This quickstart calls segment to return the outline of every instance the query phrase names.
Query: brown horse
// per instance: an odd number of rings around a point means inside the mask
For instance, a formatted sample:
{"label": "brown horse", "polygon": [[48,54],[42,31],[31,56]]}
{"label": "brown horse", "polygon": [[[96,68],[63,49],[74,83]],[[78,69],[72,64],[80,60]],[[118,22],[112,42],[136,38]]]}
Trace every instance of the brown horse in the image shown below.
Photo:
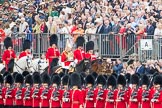
{"label": "brown horse", "polygon": [[112,64],[109,63],[105,60],[101,59],[97,59],[97,60],[92,61],[91,68],[92,71],[97,73],[98,74],[107,75],[111,75],[113,71],[112,70]]}

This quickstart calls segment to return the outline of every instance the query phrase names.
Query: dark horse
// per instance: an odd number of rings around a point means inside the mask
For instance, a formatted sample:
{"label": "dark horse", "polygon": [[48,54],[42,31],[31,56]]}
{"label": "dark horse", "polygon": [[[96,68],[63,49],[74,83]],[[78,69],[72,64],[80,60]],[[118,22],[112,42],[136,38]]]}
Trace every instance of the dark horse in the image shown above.
{"label": "dark horse", "polygon": [[84,73],[89,74],[91,71],[91,61],[88,59],[83,59],[80,63],[76,65],[75,70],[77,72],[81,72],[79,73],[84,72],[86,72]]}

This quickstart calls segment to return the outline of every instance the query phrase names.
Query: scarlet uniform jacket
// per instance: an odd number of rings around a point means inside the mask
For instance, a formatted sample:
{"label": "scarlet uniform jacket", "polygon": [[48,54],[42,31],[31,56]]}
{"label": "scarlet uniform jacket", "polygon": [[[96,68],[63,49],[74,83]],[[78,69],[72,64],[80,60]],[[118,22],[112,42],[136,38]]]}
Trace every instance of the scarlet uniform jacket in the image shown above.
{"label": "scarlet uniform jacket", "polygon": [[90,59],[91,61],[96,60],[96,55],[88,53],[86,53],[85,56],[86,59]]}
{"label": "scarlet uniform jacket", "polygon": [[85,57],[85,51],[84,50],[76,49],[74,52],[74,60],[77,60],[77,64],[78,63],[84,59]]}
{"label": "scarlet uniform jacket", "polygon": [[[106,95],[105,104],[105,108],[114,108],[115,106],[115,99],[114,101],[115,98],[114,91],[112,91],[108,89],[106,90],[105,91]],[[111,94],[113,96],[108,95]],[[107,101],[110,100],[112,101]]]}
{"label": "scarlet uniform jacket", "polygon": [[10,88],[6,88],[6,86],[3,90],[5,95],[4,98],[4,105],[9,106],[13,106],[14,104],[13,99],[14,101],[14,89]]}
{"label": "scarlet uniform jacket", "polygon": [[[14,91],[14,102],[16,106],[23,106],[23,100],[24,96],[23,89],[21,88],[15,88]],[[21,92],[19,96],[20,96],[19,100],[16,96],[18,92]]]}
{"label": "scarlet uniform jacket", "polygon": [[[71,99],[70,99],[70,90],[65,91],[65,90],[61,90],[61,94],[63,95],[61,97],[62,97],[62,101],[61,101],[62,102],[61,105],[62,105],[61,108],[71,108],[71,103],[72,103]],[[65,93],[69,93],[67,94],[67,97],[65,97]],[[64,100],[64,99],[66,99]],[[67,100],[65,101],[65,100]]]}
{"label": "scarlet uniform jacket", "polygon": [[33,87],[31,91],[32,93],[32,107],[40,107],[40,103],[41,97],[40,99],[41,91],[42,88],[37,88]]}
{"label": "scarlet uniform jacket", "polygon": [[27,56],[31,54],[32,53],[28,52],[22,51],[19,56],[19,59],[25,56]]}
{"label": "scarlet uniform jacket", "polygon": [[[41,107],[49,107],[50,94],[49,91],[50,91],[49,88],[45,88],[43,86],[40,92],[41,94],[41,102],[40,100],[41,104]],[[46,92],[46,93],[45,94],[45,92]]]}
{"label": "scarlet uniform jacket", "polygon": [[[24,93],[23,104],[24,106],[28,107],[32,107],[32,89],[34,88],[23,88],[23,93],[24,91],[23,95]],[[28,94],[28,95],[27,96],[27,94]]]}
{"label": "scarlet uniform jacket", "polygon": [[51,48],[51,47],[47,49],[46,55],[46,59],[49,60],[49,65],[50,65],[54,57],[55,58],[59,58],[60,54],[59,50],[56,48]]}

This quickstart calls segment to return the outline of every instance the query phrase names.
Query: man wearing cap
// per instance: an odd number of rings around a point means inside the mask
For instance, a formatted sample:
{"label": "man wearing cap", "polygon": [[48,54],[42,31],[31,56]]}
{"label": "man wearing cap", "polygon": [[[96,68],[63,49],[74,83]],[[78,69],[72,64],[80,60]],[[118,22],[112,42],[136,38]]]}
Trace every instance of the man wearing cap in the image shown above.
{"label": "man wearing cap", "polygon": [[22,88],[24,80],[23,76],[21,74],[17,74],[15,80],[15,84],[16,86],[14,90],[14,97],[15,107],[18,108],[22,108],[23,106],[23,93]]}
{"label": "man wearing cap", "polygon": [[77,73],[73,73],[70,78],[70,81],[72,89],[70,94],[71,100],[72,101],[71,108],[83,108],[84,99],[83,98],[83,92],[79,89],[81,86],[81,78],[79,74]]}
{"label": "man wearing cap", "polygon": [[72,51],[72,47],[67,39],[66,47],[64,51],[62,52],[61,57],[62,68],[63,68],[65,72],[68,72],[68,70],[71,64],[72,65],[73,64],[74,56]]}
{"label": "man wearing cap", "polygon": [[30,50],[30,46],[31,46],[30,40],[25,40],[23,44],[23,51],[20,53],[19,58],[20,59],[22,57],[27,56],[31,54],[29,50]]}
{"label": "man wearing cap", "polygon": [[5,82],[4,95],[4,99],[3,97],[4,101],[4,104],[5,108],[9,108],[13,107],[14,103],[13,99],[14,101],[14,88],[12,87],[14,82],[14,81],[13,77],[9,74],[5,77]]}
{"label": "man wearing cap", "polygon": [[95,99],[94,88],[95,79],[94,78],[92,75],[88,75],[85,80],[86,80],[86,87],[84,95],[85,95],[84,98],[85,99],[84,102],[85,103],[84,108],[94,108]]}
{"label": "man wearing cap", "polygon": [[28,74],[25,78],[25,87],[23,89],[23,93],[24,95],[23,100],[23,104],[24,108],[31,108],[32,106],[32,91],[31,93],[32,89],[33,80],[32,75]]}
{"label": "man wearing cap", "polygon": [[2,57],[3,64],[5,65],[6,69],[7,72],[8,70],[8,65],[10,61],[11,60],[16,58],[16,56],[15,51],[11,48],[13,48],[13,44],[11,39],[12,38],[8,37],[6,39],[5,37],[4,44],[4,45],[6,49],[3,54]]}
{"label": "man wearing cap", "polygon": [[93,54],[94,46],[94,42],[92,41],[90,41],[86,43],[86,52],[85,57],[86,59],[90,59],[91,61],[96,60],[96,56]]}
{"label": "man wearing cap", "polygon": [[46,58],[49,64],[50,67],[52,61],[53,61],[54,58],[59,58],[60,54],[60,53],[57,47],[58,38],[56,34],[54,34],[50,36],[50,46],[47,50],[46,54]]}
{"label": "man wearing cap", "polygon": [[41,96],[40,107],[43,108],[49,108],[49,102],[50,96],[49,91],[50,81],[51,83],[50,79],[50,75],[49,77],[48,73],[44,73],[46,74],[43,74],[42,79],[42,83]]}
{"label": "man wearing cap", "polygon": [[114,92],[115,97],[114,95],[115,99],[115,108],[127,108],[127,93],[125,89],[124,89],[126,85],[126,80],[125,76],[121,75],[119,75],[117,81],[117,88]]}
{"label": "man wearing cap", "polygon": [[83,49],[83,45],[85,41],[84,37],[80,36],[76,39],[76,44],[77,48],[74,52],[74,62],[76,63],[80,63],[80,61],[82,61],[85,57],[85,51]]}
{"label": "man wearing cap", "polygon": [[104,87],[106,83],[106,80],[104,76],[103,75],[99,75],[97,78],[97,87],[94,92],[95,94],[96,102],[95,103],[95,107],[98,108],[104,108],[105,106],[105,102],[106,96],[105,92]]}
{"label": "man wearing cap", "polygon": [[106,99],[105,108],[114,108],[115,106],[115,100],[113,99],[115,99],[114,95],[115,97],[114,92],[114,91],[116,87],[117,80],[115,76],[113,75],[111,75],[108,79],[108,83],[107,84],[108,88],[104,91],[106,91]]}
{"label": "man wearing cap", "polygon": [[70,95],[70,79],[69,75],[64,75],[62,79],[63,90],[62,91],[62,97],[61,95],[62,99],[62,103],[61,104],[62,108],[71,108],[71,104]]}
{"label": "man wearing cap", "polygon": [[131,87],[128,91],[129,104],[129,108],[139,108],[140,102],[140,89],[138,88],[139,84],[139,76],[137,74],[133,74],[131,77],[131,79],[132,89]]}
{"label": "man wearing cap", "polygon": [[151,85],[150,82],[149,77],[147,75],[143,75],[142,79],[140,80],[142,80],[141,83],[142,87],[141,85],[142,89],[140,90],[141,92],[141,98],[140,96],[141,102],[141,108],[149,108],[150,106],[150,91],[149,86]]}
{"label": "man wearing cap", "polygon": [[162,76],[158,75],[156,76],[155,77],[154,82],[155,88],[155,92],[153,93],[153,97],[151,99],[151,108],[161,108],[162,106],[162,89],[161,91],[162,83]]}
{"label": "man wearing cap", "polygon": [[61,106],[61,101],[62,97],[61,99],[61,93],[60,89],[61,77],[60,79],[59,75],[54,75],[54,77],[53,75],[51,79],[53,80],[51,82],[52,84],[50,88],[49,95],[50,93],[49,105],[50,103],[50,108],[60,108]]}

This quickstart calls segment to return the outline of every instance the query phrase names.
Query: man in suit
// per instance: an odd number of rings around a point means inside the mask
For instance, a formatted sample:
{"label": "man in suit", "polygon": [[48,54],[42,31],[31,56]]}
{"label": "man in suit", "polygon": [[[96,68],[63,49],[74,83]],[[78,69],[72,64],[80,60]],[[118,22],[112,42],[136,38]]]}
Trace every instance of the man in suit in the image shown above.
{"label": "man in suit", "polygon": [[152,24],[152,21],[150,20],[148,20],[147,23],[146,31],[147,35],[154,35],[154,28]]}
{"label": "man in suit", "polygon": [[145,67],[143,66],[141,61],[137,61],[136,64],[137,62],[137,67],[135,73],[144,74],[145,72]]}
{"label": "man in suit", "polygon": [[96,34],[103,34],[104,32],[104,27],[103,20],[99,19],[95,19],[97,20],[94,22],[96,22],[98,26],[97,27]]}

